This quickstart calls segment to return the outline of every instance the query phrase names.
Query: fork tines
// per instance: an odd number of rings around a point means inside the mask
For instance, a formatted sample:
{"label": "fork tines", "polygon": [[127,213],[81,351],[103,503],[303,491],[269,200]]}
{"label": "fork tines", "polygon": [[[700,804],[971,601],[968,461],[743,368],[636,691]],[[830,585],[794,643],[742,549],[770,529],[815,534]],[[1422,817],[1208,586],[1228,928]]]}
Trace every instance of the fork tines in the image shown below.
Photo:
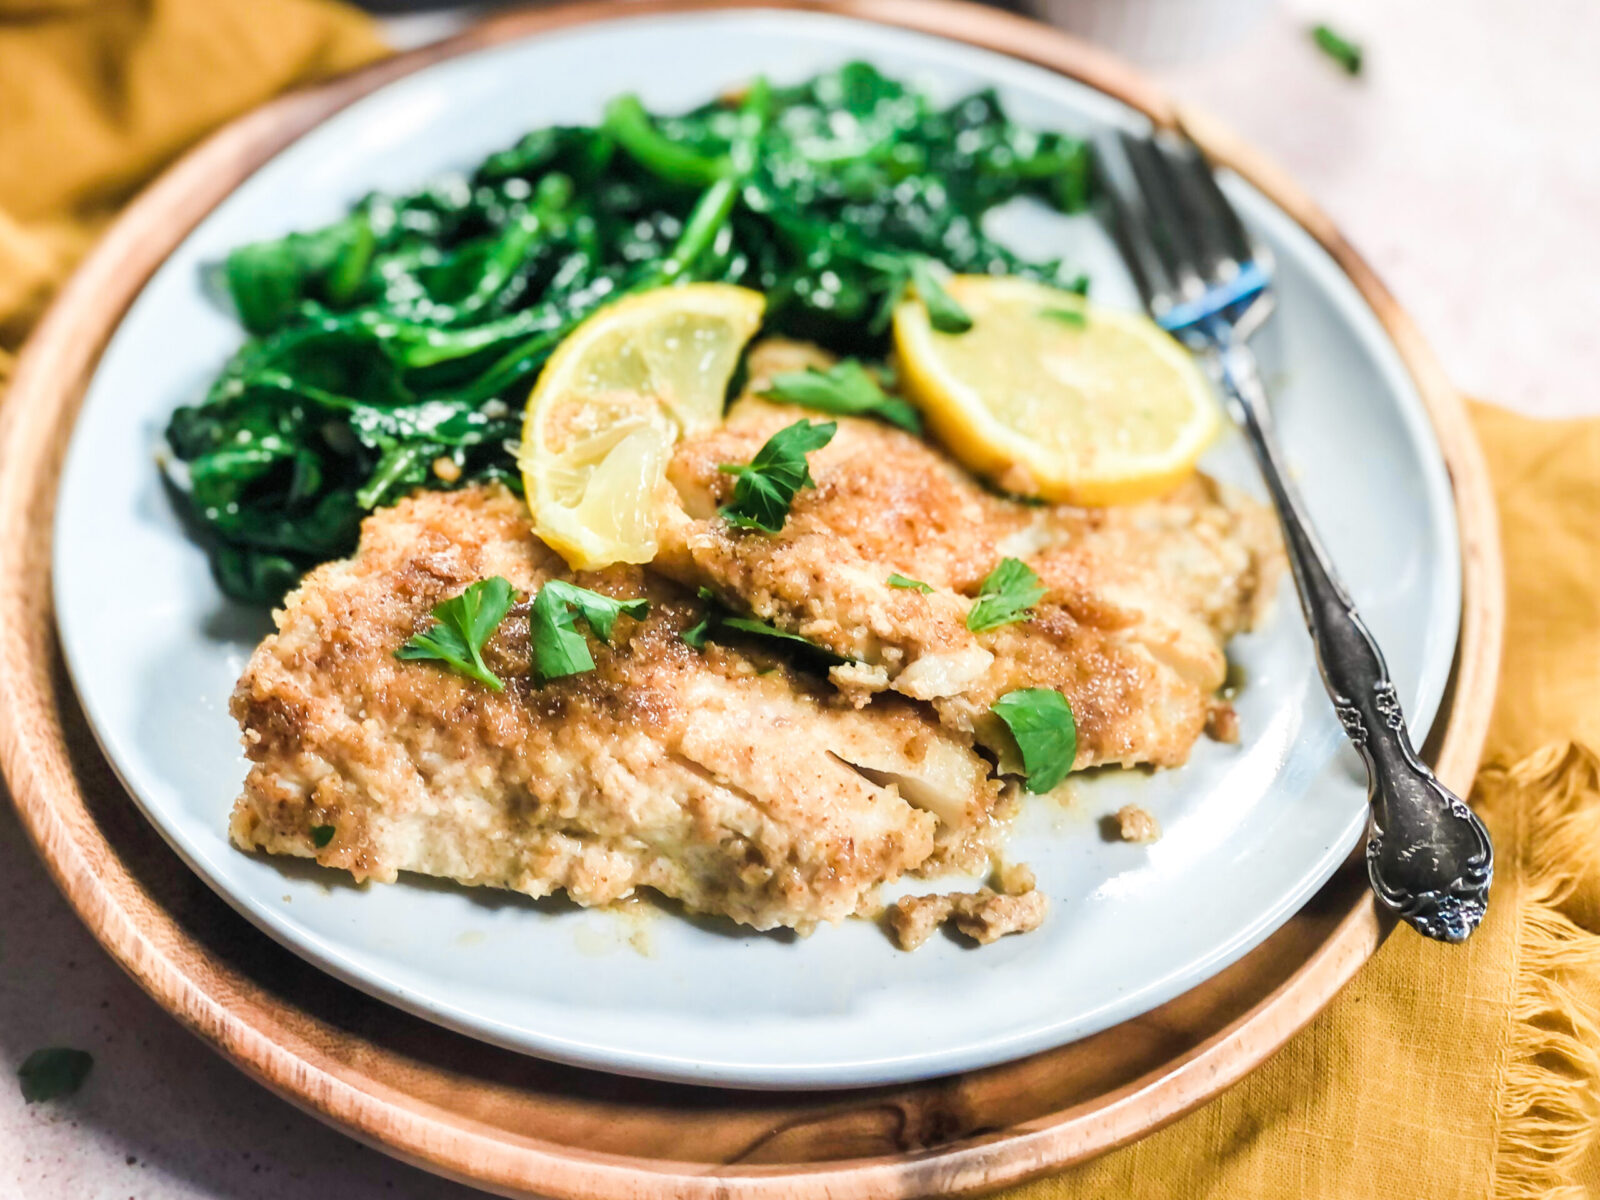
{"label": "fork tines", "polygon": [[1117,154],[1103,143],[1097,156],[1102,193],[1111,205],[1113,234],[1147,308],[1159,323],[1175,334],[1204,333],[1219,319],[1231,325],[1241,322],[1252,305],[1263,297],[1270,282],[1271,262],[1266,249],[1252,240],[1219,185],[1201,150],[1187,137],[1171,130],[1144,137],[1121,132],[1116,139]]}

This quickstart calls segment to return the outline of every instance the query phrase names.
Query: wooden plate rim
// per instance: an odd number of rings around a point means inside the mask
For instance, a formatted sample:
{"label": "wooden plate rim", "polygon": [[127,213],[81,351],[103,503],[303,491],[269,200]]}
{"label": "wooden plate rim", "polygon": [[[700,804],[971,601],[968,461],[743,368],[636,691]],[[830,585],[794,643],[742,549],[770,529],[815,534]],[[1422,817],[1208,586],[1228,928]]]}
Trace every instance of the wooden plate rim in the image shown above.
{"label": "wooden plate rim", "polygon": [[633,0],[620,4],[582,3],[502,14],[442,43],[398,56],[318,88],[283,97],[229,124],[179,160],[132,203],[74,275],[22,351],[0,424],[0,626],[16,633],[0,651],[0,765],[21,819],[55,881],[100,943],[163,1007],[272,1090],[360,1139],[432,1171],[512,1194],[669,1200],[730,1197],[849,1200],[985,1190],[1092,1157],[1164,1125],[1243,1077],[1313,1017],[1374,951],[1391,927],[1363,894],[1291,979],[1231,1026],[1138,1082],[992,1139],[914,1155],[811,1164],[729,1168],[607,1155],[515,1140],[400,1092],[382,1094],[316,1045],[276,1043],[228,1003],[247,984],[161,912],[135,912],[136,886],[116,869],[116,855],[87,811],[57,711],[58,660],[49,602],[50,524],[62,456],[84,389],[105,344],[148,277],[193,227],[255,169],[322,120],[382,85],[443,59],[559,28],[644,14],[755,8],[818,10],[929,33],[1007,54],[1087,83],[1166,124],[1179,118],[1215,159],[1237,171],[1301,223],[1336,260],[1381,320],[1421,391],[1451,475],[1463,550],[1463,610],[1453,692],[1440,716],[1435,763],[1440,775],[1459,790],[1470,785],[1486,735],[1504,632],[1503,590],[1494,494],[1464,407],[1408,317],[1323,213],[1275,166],[1205,114],[1178,108],[1132,68],[1045,25],[955,0]]}

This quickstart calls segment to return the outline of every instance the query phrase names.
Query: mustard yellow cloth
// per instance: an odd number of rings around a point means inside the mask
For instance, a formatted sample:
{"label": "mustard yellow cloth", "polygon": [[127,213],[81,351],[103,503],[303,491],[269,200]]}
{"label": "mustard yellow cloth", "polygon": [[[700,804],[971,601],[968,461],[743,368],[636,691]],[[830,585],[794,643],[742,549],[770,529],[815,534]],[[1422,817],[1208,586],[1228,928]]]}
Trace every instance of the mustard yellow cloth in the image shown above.
{"label": "mustard yellow cloth", "polygon": [[356,67],[387,52],[369,20],[357,12],[317,0],[0,0],[0,380],[4,380],[19,342],[57,285],[120,206],[157,171],[210,130],[288,88]]}
{"label": "mustard yellow cloth", "polygon": [[1539,422],[1482,404],[1472,409],[1499,500],[1507,572],[1509,623],[1496,712],[1474,798],[1497,844],[1497,872],[1489,915],[1467,945],[1447,948],[1399,930],[1318,1018],[1242,1084],[1166,1129],[1082,1167],[1009,1192],[1017,1200],[1571,1200],[1600,1195],[1600,760],[1589,747],[1600,746],[1600,420]]}
{"label": "mustard yellow cloth", "polygon": [[[1600,736],[1600,422],[1537,423],[1485,406],[1474,410],[1499,493],[1509,579],[1510,624],[1497,718],[1476,796],[1497,838],[1499,870],[1490,918],[1467,947],[1445,948],[1406,934],[1394,936],[1331,1007],[1259,1071],[1215,1102],[1132,1147],[1012,1193],[1027,1200],[1321,1200],[1577,1197],[1600,1193],[1600,762],[1592,751]],[[361,63],[383,52],[367,20],[317,0],[0,0],[0,380],[30,323],[109,217],[144,180],[209,129],[281,90]]]}

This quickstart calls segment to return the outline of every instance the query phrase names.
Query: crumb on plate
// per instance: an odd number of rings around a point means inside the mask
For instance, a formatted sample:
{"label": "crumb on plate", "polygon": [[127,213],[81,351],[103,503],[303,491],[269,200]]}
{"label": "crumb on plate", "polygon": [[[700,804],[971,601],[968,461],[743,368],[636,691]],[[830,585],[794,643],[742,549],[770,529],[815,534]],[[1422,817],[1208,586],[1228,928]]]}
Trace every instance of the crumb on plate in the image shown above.
{"label": "crumb on plate", "polygon": [[1048,909],[1047,897],[1037,890],[1033,870],[1021,864],[1000,867],[995,874],[1000,890],[988,886],[975,891],[903,897],[887,910],[887,919],[891,933],[899,949],[914,950],[925,942],[945,923],[951,923],[961,934],[985,946],[1008,934],[1030,932],[1041,925]]}
{"label": "crumb on plate", "polygon": [[1123,841],[1141,844],[1153,843],[1161,837],[1161,828],[1156,818],[1146,810],[1136,805],[1125,805],[1116,812],[1115,819],[1119,836]]}
{"label": "crumb on plate", "polygon": [[1231,703],[1219,699],[1213,703],[1208,712],[1205,732],[1213,740],[1221,743],[1233,745],[1240,741],[1240,724],[1237,712]]}

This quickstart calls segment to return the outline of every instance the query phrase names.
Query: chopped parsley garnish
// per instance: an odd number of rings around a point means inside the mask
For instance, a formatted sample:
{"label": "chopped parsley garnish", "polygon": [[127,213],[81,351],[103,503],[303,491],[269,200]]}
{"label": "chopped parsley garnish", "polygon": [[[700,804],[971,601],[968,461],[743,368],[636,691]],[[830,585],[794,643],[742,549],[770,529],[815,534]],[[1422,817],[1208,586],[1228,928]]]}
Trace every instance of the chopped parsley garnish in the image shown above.
{"label": "chopped parsley garnish", "polygon": [[648,601],[642,598],[618,600],[562,580],[551,580],[543,585],[530,608],[530,639],[536,672],[541,682],[590,671],[595,665],[586,638],[576,630],[576,620],[581,616],[601,642],[609,642],[616,618],[623,614],[636,618],[643,618],[648,612]]}
{"label": "chopped parsley garnish", "polygon": [[990,710],[1006,724],[1020,752],[1028,790],[1037,794],[1050,792],[1070,773],[1075,756],[1077,739],[1075,721],[1070,705],[1060,692],[1045,688],[1028,688],[1007,693],[994,702]]}
{"label": "chopped parsley garnish", "polygon": [[760,449],[749,464],[721,464],[718,470],[738,476],[731,502],[720,509],[722,515],[735,526],[775,533],[782,529],[795,495],[804,487],[815,485],[805,456],[830,442],[836,430],[837,423],[801,420],[776,432]]}
{"label": "chopped parsley garnish", "polygon": [[703,587],[698,590],[700,598],[708,602],[708,607],[701,620],[683,630],[680,635],[682,641],[697,651],[703,651],[710,636],[712,626],[720,612],[725,612],[712,591]]}
{"label": "chopped parsley garnish", "polygon": [[336,834],[336,827],[332,825],[313,825],[310,829],[310,835],[314,846],[318,849],[324,848],[330,844]]}
{"label": "chopped parsley garnish", "polygon": [[733,616],[725,616],[715,623],[713,631],[717,628],[729,629],[739,632],[797,643],[810,651],[839,662],[849,661],[824,647],[800,635],[784,630],[757,618]]}
{"label": "chopped parsley garnish", "polygon": [[917,293],[928,311],[930,323],[936,331],[949,334],[961,334],[971,329],[974,323],[972,317],[950,296],[937,276],[929,259],[918,257],[911,260],[911,279]]}
{"label": "chopped parsley garnish", "polygon": [[934,587],[922,581],[913,579],[896,572],[890,574],[887,581],[889,586],[896,588],[914,590],[924,594],[934,592]]}
{"label": "chopped parsley garnish", "polygon": [[1032,606],[1046,594],[1036,573],[1017,558],[1007,557],[1002,559],[981,584],[978,596],[967,616],[966,625],[972,632],[982,632],[1026,619]]}
{"label": "chopped parsley garnish", "polygon": [[802,371],[779,374],[773,378],[771,387],[761,394],[771,399],[802,406],[837,415],[877,417],[913,434],[920,434],[922,426],[919,414],[909,402],[887,394],[869,371],[856,359],[845,359],[825,371],[809,366]]}
{"label": "chopped parsley garnish", "polygon": [[758,618],[738,616],[727,609],[710,589],[700,587],[698,596],[709,605],[702,620],[681,632],[681,639],[695,650],[703,650],[708,640],[724,640],[717,635],[729,631],[796,643],[808,652],[833,664],[845,663],[850,660],[800,635],[784,630]]}
{"label": "chopped parsley garnish", "polygon": [[72,1095],[80,1089],[93,1067],[93,1057],[87,1052],[78,1049],[63,1047],[48,1047],[33,1051],[24,1061],[18,1072],[21,1093],[26,1103],[45,1101]]}
{"label": "chopped parsley garnish", "polygon": [[431,611],[436,626],[411,638],[394,653],[398,659],[439,661],[458,673],[481,683],[495,691],[503,691],[504,684],[488,667],[482,656],[482,649],[513,606],[515,591],[504,577],[495,576],[470,585],[460,596],[440,603]]}
{"label": "chopped parsley garnish", "polygon": [[1076,328],[1085,328],[1088,322],[1086,313],[1080,309],[1061,307],[1053,307],[1040,309],[1040,315]]}
{"label": "chopped parsley garnish", "polygon": [[1359,44],[1344,37],[1325,24],[1318,24],[1310,32],[1316,45],[1349,75],[1356,76],[1361,73],[1363,65],[1363,50]]}

